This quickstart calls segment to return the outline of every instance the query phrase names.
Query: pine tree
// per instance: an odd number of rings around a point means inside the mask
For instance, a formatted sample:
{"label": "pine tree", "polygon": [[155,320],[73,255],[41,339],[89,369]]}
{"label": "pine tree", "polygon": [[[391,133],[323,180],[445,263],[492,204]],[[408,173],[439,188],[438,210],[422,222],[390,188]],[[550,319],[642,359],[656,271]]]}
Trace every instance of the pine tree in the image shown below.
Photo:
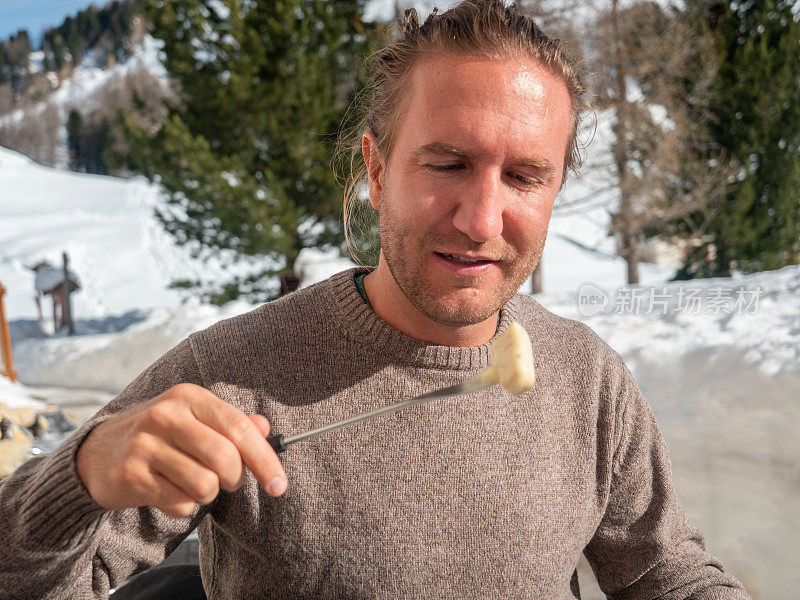
{"label": "pine tree", "polygon": [[72,109],[69,114],[66,126],[68,146],[70,157],[69,167],[71,171],[86,172],[86,167],[84,159],[85,154],[84,147],[84,134],[83,119],[79,111]]}
{"label": "pine tree", "polygon": [[197,286],[203,295],[219,303],[241,295],[261,301],[277,292],[274,275],[290,278],[295,260],[301,248],[340,242],[342,235],[339,219],[341,192],[329,165],[337,131],[355,87],[357,66],[368,47],[367,27],[361,20],[362,0],[329,2],[324,0],[229,0],[225,2],[148,0],[145,12],[153,24],[152,35],[164,41],[165,65],[181,93],[182,103],[173,107],[154,137],[134,125],[130,115],[127,119],[127,137],[132,165],[161,183],[174,210],[159,213],[165,228],[180,242],[211,251],[233,250],[238,258],[268,257],[275,266],[248,278],[225,282],[181,282],[183,286]]}
{"label": "pine tree", "polygon": [[716,40],[716,54],[710,59],[716,62],[717,75],[710,90],[708,111],[713,117],[708,127],[710,135],[722,151],[729,169],[733,172],[722,195],[710,214],[695,214],[694,221],[707,220],[704,242],[688,257],[679,277],[730,275],[732,268],[747,272],[772,269],[797,262],[800,255],[800,62],[800,19],[793,12],[794,0],[696,0],[687,4],[699,27],[713,33]]}
{"label": "pine tree", "polygon": [[29,68],[31,47],[27,30],[19,30],[16,34],[9,37],[7,41],[0,43],[0,53],[4,54],[5,69],[8,79],[11,83],[12,94],[15,102],[19,99],[24,92],[28,83],[30,76],[30,70]]}

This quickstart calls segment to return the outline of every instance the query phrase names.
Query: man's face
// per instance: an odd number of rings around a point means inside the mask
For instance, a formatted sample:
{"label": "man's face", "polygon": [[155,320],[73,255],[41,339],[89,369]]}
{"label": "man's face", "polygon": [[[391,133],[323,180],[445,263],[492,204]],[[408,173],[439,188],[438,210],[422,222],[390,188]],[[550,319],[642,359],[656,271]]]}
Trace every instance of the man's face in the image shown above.
{"label": "man's face", "polygon": [[494,315],[533,271],[542,254],[553,204],[562,180],[563,164],[571,127],[571,103],[564,81],[528,59],[498,60],[480,57],[437,56],[421,60],[413,69],[389,160],[377,171],[370,165],[370,200],[380,214],[381,256],[403,295],[424,315],[445,326],[461,326],[479,323]]}

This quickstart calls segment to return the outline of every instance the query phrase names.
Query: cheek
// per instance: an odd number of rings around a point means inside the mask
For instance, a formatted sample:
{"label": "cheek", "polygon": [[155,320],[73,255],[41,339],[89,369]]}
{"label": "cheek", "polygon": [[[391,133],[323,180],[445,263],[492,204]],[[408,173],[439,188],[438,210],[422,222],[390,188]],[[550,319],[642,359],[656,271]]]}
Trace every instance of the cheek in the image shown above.
{"label": "cheek", "polygon": [[539,245],[546,235],[553,206],[552,202],[543,201],[538,203],[530,203],[507,210],[504,216],[504,231],[509,243],[520,248],[533,248]]}
{"label": "cheek", "polygon": [[415,185],[413,181],[407,186],[404,194],[406,218],[419,227],[428,227],[436,226],[453,213],[458,196],[457,186],[450,185],[440,182],[428,181],[419,182]]}

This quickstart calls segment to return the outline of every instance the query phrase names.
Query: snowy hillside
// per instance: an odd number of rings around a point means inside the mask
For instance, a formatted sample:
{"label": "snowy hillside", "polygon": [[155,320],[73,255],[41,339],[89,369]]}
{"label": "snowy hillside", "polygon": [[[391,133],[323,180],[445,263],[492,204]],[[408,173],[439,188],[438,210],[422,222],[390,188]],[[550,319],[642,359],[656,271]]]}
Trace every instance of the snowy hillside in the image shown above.
{"label": "snowy hillside", "polygon": [[[98,91],[113,80],[124,76],[141,68],[145,69],[157,78],[164,79],[168,76],[158,57],[161,42],[146,34],[141,43],[136,46],[131,56],[124,62],[105,69],[97,63],[92,52],[88,52],[79,65],[75,68],[70,77],[60,82],[54,73],[50,74],[51,84],[58,87],[47,100],[64,112],[76,107],[82,111],[89,111],[95,108]],[[43,70],[41,63],[44,55],[41,51],[31,52],[31,72],[39,72]],[[0,117],[0,124],[21,119],[24,113],[21,108]]]}
{"label": "snowy hillside", "polygon": [[[17,124],[24,119],[47,120],[46,112],[51,109],[55,109],[58,124],[58,144],[55,150],[55,166],[66,169],[69,163],[69,157],[66,125],[69,113],[74,109],[86,116],[97,108],[103,93],[140,69],[149,74],[166,87],[167,74],[159,58],[161,42],[146,34],[141,42],[135,46],[132,55],[124,62],[105,69],[98,62],[94,52],[88,51],[79,65],[73,70],[68,78],[62,80],[54,71],[46,74],[52,92],[36,104],[0,115],[0,126]],[[43,51],[31,52],[30,68],[32,73],[42,72]]]}
{"label": "snowy hillside", "polygon": [[70,268],[79,278],[83,288],[72,296],[76,318],[100,317],[121,314],[134,309],[180,305],[182,297],[179,291],[167,289],[172,279],[231,274],[218,259],[206,265],[192,257],[186,248],[178,247],[157,222],[152,210],[159,202],[159,190],[140,178],[129,180],[76,173],[43,167],[16,153],[0,147],[0,280],[8,291],[5,300],[9,319],[36,317],[32,266],[43,260],[60,267],[62,252],[66,251],[70,259]]}

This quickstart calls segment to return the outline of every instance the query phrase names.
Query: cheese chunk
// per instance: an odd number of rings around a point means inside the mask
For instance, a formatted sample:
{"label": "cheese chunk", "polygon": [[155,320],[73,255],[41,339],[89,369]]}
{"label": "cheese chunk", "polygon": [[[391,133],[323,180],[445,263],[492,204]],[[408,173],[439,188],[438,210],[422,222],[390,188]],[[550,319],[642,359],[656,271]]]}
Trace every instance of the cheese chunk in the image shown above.
{"label": "cheese chunk", "polygon": [[499,383],[512,394],[520,394],[532,388],[535,383],[535,374],[531,344],[529,336],[522,326],[513,321],[506,331],[495,340],[492,345],[493,361],[480,375],[480,379],[485,382]]}

